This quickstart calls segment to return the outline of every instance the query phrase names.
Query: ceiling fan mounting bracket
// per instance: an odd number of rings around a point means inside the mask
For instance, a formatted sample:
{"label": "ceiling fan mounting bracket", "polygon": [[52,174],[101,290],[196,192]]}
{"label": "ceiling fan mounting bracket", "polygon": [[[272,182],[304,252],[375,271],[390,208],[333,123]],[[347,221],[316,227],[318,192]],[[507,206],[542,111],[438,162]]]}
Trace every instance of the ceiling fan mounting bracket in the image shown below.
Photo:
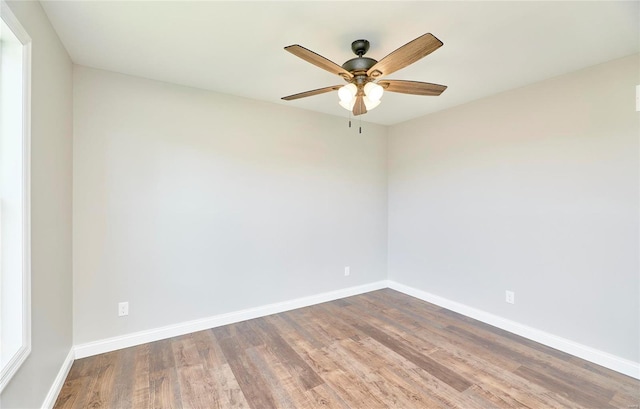
{"label": "ceiling fan mounting bracket", "polygon": [[364,39],[359,39],[361,40],[356,40],[352,42],[351,48],[352,50],[357,56],[362,57],[369,49],[370,45],[369,41]]}

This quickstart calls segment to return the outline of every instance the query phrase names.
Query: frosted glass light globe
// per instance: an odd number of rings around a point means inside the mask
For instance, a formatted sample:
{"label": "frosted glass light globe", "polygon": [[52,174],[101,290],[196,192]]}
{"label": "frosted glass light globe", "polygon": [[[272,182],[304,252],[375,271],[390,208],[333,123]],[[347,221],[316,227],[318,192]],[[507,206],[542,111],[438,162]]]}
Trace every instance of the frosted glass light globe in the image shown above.
{"label": "frosted glass light globe", "polygon": [[357,88],[355,84],[347,84],[339,89],[338,91],[338,95],[341,101],[347,103],[351,102],[351,101],[355,96],[357,92]]}
{"label": "frosted glass light globe", "polygon": [[367,110],[369,111],[375,108],[379,105],[381,101],[379,100],[374,101],[369,98],[369,97],[365,95],[363,98],[364,103]]}
{"label": "frosted glass light globe", "polygon": [[368,82],[364,87],[364,92],[371,102],[377,101],[379,102],[382,96],[384,91],[383,87],[373,82]]}
{"label": "frosted glass light globe", "polygon": [[347,102],[343,101],[339,101],[340,106],[350,111],[352,110],[355,104],[356,100],[356,98],[351,99],[353,100]]}

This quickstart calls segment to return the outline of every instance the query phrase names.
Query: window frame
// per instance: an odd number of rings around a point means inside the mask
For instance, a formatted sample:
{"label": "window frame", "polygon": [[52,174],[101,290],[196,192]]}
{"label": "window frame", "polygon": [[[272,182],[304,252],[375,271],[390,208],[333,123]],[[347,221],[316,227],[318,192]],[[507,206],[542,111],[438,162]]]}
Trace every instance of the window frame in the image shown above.
{"label": "window frame", "polygon": [[22,341],[20,347],[4,365],[0,364],[0,393],[3,390],[30,354],[32,348],[31,337],[31,193],[31,66],[32,40],[4,0],[0,0],[0,18],[9,28],[22,45],[22,95],[23,99],[22,116],[22,179],[23,194],[22,211],[22,256],[22,307]]}

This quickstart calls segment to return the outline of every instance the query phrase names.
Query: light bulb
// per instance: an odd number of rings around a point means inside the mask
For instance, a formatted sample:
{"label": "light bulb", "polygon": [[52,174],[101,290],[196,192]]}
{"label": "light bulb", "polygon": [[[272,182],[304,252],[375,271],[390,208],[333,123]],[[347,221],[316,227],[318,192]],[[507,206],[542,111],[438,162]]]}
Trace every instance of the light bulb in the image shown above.
{"label": "light bulb", "polygon": [[384,91],[383,87],[378,84],[372,82],[368,82],[364,87],[364,92],[371,102],[378,101],[380,101]]}
{"label": "light bulb", "polygon": [[375,108],[380,104],[380,100],[373,101],[371,98],[365,95],[363,98],[364,103],[367,110],[371,110]]}
{"label": "light bulb", "polygon": [[339,89],[338,91],[338,95],[341,101],[346,103],[350,103],[354,98],[357,92],[357,88],[355,84],[347,84]]}

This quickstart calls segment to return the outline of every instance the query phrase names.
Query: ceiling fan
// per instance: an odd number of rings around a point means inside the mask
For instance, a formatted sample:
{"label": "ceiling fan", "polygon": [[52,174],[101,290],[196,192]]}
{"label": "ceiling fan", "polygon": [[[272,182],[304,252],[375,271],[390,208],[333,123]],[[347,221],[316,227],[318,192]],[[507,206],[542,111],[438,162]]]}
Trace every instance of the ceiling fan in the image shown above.
{"label": "ceiling fan", "polygon": [[381,80],[382,78],[415,62],[433,52],[444,44],[432,34],[427,33],[400,47],[379,61],[364,56],[369,49],[369,41],[363,39],[352,42],[351,49],[358,57],[349,60],[340,66],[324,57],[297,44],[285,47],[285,50],[314,65],[343,78],[349,84],[331,86],[287,96],[281,99],[289,101],[333,91],[338,91],[341,106],[348,110],[352,111],[354,116],[361,115],[378,106],[384,90],[391,92],[408,94],[438,96],[448,87],[442,85],[415,81],[395,80]]}

